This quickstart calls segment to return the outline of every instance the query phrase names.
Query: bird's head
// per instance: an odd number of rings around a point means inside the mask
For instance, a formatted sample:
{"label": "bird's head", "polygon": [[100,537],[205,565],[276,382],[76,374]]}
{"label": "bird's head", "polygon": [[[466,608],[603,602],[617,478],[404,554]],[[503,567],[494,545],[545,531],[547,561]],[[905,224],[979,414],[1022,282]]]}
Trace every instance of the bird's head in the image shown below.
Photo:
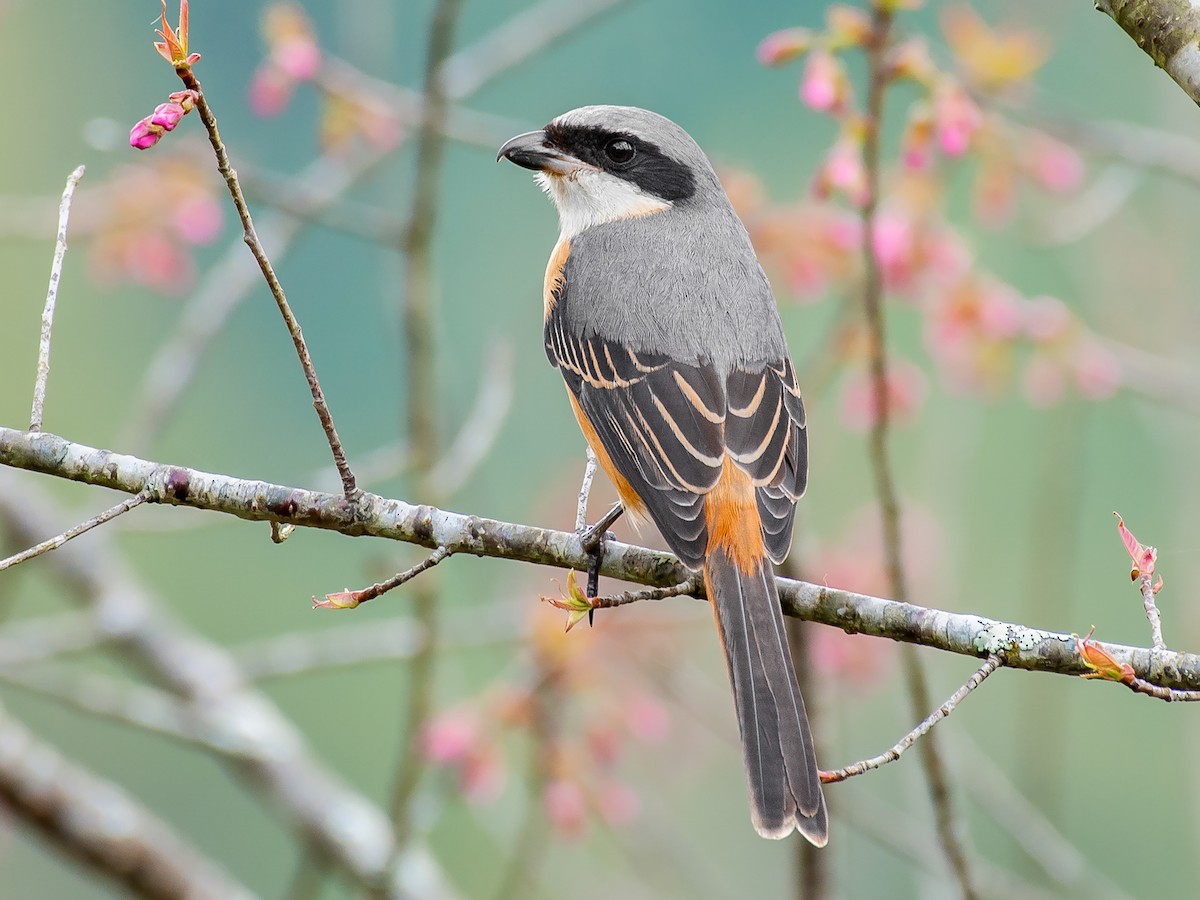
{"label": "bird's head", "polygon": [[538,173],[534,176],[559,209],[563,236],[570,237],[590,227],[621,219],[650,215],[700,201],[721,189],[706,155],[682,128],[660,115],[635,107],[589,106],[569,111],[551,121],[545,128],[516,136],[502,146],[497,156]]}

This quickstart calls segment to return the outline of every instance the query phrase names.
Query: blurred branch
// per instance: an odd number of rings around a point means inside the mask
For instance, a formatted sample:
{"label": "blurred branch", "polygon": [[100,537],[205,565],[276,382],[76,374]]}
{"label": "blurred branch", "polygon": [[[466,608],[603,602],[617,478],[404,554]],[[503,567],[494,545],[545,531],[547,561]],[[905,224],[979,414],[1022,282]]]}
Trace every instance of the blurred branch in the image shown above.
{"label": "blurred branch", "polygon": [[447,58],[443,63],[441,76],[447,95],[453,98],[464,97],[474,93],[494,78],[523,61],[537,51],[622,5],[629,0],[543,0],[518,13],[470,47]]}
{"label": "blurred branch", "polygon": [[[118,641],[123,652],[167,688],[182,697],[191,711],[201,711],[213,745],[222,747],[223,756],[237,759],[231,770],[287,814],[293,826],[328,853],[342,871],[363,887],[386,888],[394,896],[415,876],[429,882],[429,863],[422,848],[414,847],[411,856],[392,864],[394,838],[386,818],[378,808],[347,786],[313,757],[302,736],[265,695],[251,688],[231,655],[173,619],[120,561],[101,531],[93,541],[77,543],[71,553],[49,555],[45,561],[87,604],[95,619]],[[62,516],[44,492],[36,491],[9,478],[0,478],[0,518],[21,538],[53,529]],[[330,495],[345,512],[353,509],[340,494]],[[447,891],[430,888],[420,896],[447,896]]]}
{"label": "blurred branch", "polygon": [[354,475],[349,466],[329,408],[317,376],[313,362],[299,324],[287,300],[280,282],[255,229],[236,171],[232,167],[222,139],[219,133],[215,116],[190,66],[176,67],[176,72],[187,89],[194,93],[196,109],[206,130],[217,161],[217,167],[225,181],[243,227],[243,239],[254,257],[283,318],[292,341],[311,393],[315,410],[325,434],[335,464],[341,477],[344,493],[348,501],[353,501],[359,492]]}
{"label": "blurred branch", "polygon": [[1200,104],[1200,8],[1188,0],[1094,0],[1095,8],[1112,18],[1158,66],[1164,70],[1196,104]]}
{"label": "blurred branch", "polygon": [[72,200],[75,189],[85,173],[85,167],[80,165],[68,177],[60,203],[57,235],[45,304],[42,317],[35,385],[32,404],[30,432],[41,431],[49,370],[52,330],[58,289],[67,248],[67,231]]}
{"label": "blurred branch", "polygon": [[[585,570],[590,560],[577,534],[461,514],[366,493],[353,508],[337,495],[165,465],[74,443],[48,433],[31,434],[0,426],[0,464],[135,494],[145,490],[151,502],[216,511],[251,521],[277,521],[358,536],[373,536],[435,548],[443,545],[454,553]],[[785,613],[857,633],[864,633],[974,657],[999,654],[1007,667],[1077,676],[1090,671],[1075,650],[1075,637],[969,614],[951,612],[789,579],[778,579]],[[1128,663],[1139,678],[1159,687],[1200,691],[1200,655],[1107,643],[1100,644],[1120,664]],[[671,554],[609,540],[600,573],[606,576],[658,587],[678,586],[692,574]],[[46,531],[42,496],[15,503],[20,516],[4,515],[4,492],[0,490],[0,517],[11,520],[20,534],[39,527]],[[78,545],[74,554],[47,557],[54,562],[75,566],[91,543]],[[103,572],[115,564],[84,555]]]}
{"label": "blurred branch", "polygon": [[898,760],[902,754],[922,737],[927,735],[938,722],[950,715],[961,701],[976,688],[1002,664],[1001,658],[994,654],[989,656],[983,665],[944,703],[927,716],[917,727],[913,729],[891,748],[879,755],[833,771],[822,771],[821,776],[822,783],[833,783],[842,781]]}
{"label": "blurred branch", "polygon": [[0,708],[0,797],[5,813],[34,827],[56,847],[117,883],[133,896],[176,900],[182,898],[213,900],[252,898],[253,894],[184,841],[167,823],[147,811],[116,784],[100,778],[64,758],[53,746],[42,742]]}
{"label": "blurred branch", "polygon": [[28,619],[9,624],[0,631],[0,669],[23,667],[33,663],[65,655],[88,651],[111,639],[112,635],[105,632],[96,618],[86,613],[76,612]]}
{"label": "blurred branch", "polygon": [[25,550],[0,561],[0,572],[21,563],[56,549],[76,537],[123,514],[147,501],[147,495],[138,493],[91,518],[51,538],[45,540]]}
{"label": "blurred branch", "polygon": [[514,387],[513,359],[514,355],[511,343],[505,340],[498,340],[492,344],[485,356],[480,375],[480,382],[475,401],[458,432],[446,450],[440,454],[428,476],[433,495],[446,498],[457,492],[471,476],[494,446],[511,407]]}
{"label": "blurred branch", "polygon": [[[887,56],[892,30],[894,4],[874,0],[870,30],[865,41],[868,86],[863,153],[867,190],[862,212],[863,302],[868,342],[870,375],[873,386],[875,414],[869,434],[869,455],[879,507],[889,589],[896,601],[907,602],[908,590],[903,558],[900,511],[888,450],[890,403],[883,277],[876,249],[876,217],[880,198],[881,176],[881,137],[885,95],[892,77]],[[928,736],[920,745],[920,755],[936,820],[939,842],[965,900],[977,897],[960,823],[954,810],[949,781],[936,736]],[[924,715],[932,701],[923,666],[913,647],[905,646],[900,650],[913,716]]]}

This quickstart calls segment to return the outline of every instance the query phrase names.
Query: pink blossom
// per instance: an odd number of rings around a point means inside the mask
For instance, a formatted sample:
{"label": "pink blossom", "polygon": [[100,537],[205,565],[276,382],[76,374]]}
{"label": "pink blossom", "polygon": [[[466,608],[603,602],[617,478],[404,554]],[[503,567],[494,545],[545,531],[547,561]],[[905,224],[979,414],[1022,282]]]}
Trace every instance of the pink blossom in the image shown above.
{"label": "pink blossom", "polygon": [[606,780],[597,791],[595,799],[600,814],[609,825],[615,828],[629,826],[638,816],[641,809],[640,801],[636,793],[627,784],[614,780]]}
{"label": "pink blossom", "polygon": [[807,59],[800,86],[800,97],[807,106],[819,112],[836,112],[844,107],[847,97],[849,83],[841,64],[829,51],[823,49],[813,50]]}
{"label": "pink blossom", "polygon": [[159,142],[165,132],[163,128],[152,121],[152,117],[146,117],[138,122],[130,131],[130,145],[135,149],[144,150],[152,147]]}
{"label": "pink blossom", "polygon": [[894,212],[886,212],[880,214],[876,220],[873,235],[873,246],[876,258],[883,271],[885,281],[889,287],[895,288],[905,285],[910,279],[912,272],[914,242],[913,223],[907,216]]}
{"label": "pink blossom", "polygon": [[1080,155],[1073,148],[1062,142],[1043,134],[1034,133],[1029,139],[1023,155],[1023,160],[1026,168],[1039,185],[1052,192],[1066,192],[1076,189],[1083,180],[1084,164]]}
{"label": "pink blossom", "polygon": [[780,65],[797,58],[807,51],[811,45],[812,35],[808,29],[800,28],[789,28],[768,35],[759,45],[756,53],[758,61],[763,65],[772,66]]}
{"label": "pink blossom", "polygon": [[[923,401],[926,388],[926,378],[919,368],[907,360],[893,359],[889,366],[886,386],[889,418],[893,423],[911,418]],[[866,431],[878,420],[879,410],[874,382],[866,372],[861,371],[849,376],[842,394],[841,410],[843,422],[853,430]]]}
{"label": "pink blossom", "polygon": [[457,763],[465,759],[479,736],[478,723],[474,717],[460,710],[452,710],[441,713],[430,721],[426,727],[421,742],[421,749],[427,760],[437,765],[447,765]]}
{"label": "pink blossom", "polygon": [[1030,339],[1036,342],[1047,342],[1063,336],[1072,324],[1072,316],[1067,307],[1057,298],[1045,296],[1038,296],[1027,301],[1025,313],[1025,330]]}
{"label": "pink blossom", "polygon": [[465,758],[460,765],[459,774],[459,788],[466,800],[476,805],[485,805],[498,798],[503,788],[505,774],[497,753],[487,745],[480,743]]}
{"label": "pink blossom", "polygon": [[852,137],[843,135],[834,145],[816,174],[813,187],[814,191],[818,197],[823,199],[835,192],[842,193],[853,205],[860,206],[865,204],[868,198],[868,190],[867,175],[862,155],[861,143]]}
{"label": "pink blossom", "polygon": [[981,332],[986,336],[995,340],[1010,340],[1020,333],[1023,323],[1023,312],[1021,299],[1018,293],[1008,285],[996,282],[988,285],[981,298],[978,313],[978,321]]}
{"label": "pink blossom", "polygon": [[1082,395],[1091,400],[1102,400],[1113,396],[1122,383],[1121,367],[1115,357],[1099,343],[1090,339],[1082,342],[1073,359],[1073,372],[1076,384]]}
{"label": "pink blossom", "polygon": [[935,123],[932,110],[927,103],[915,103],[909,115],[901,141],[901,155],[905,167],[914,171],[921,171],[928,168],[931,160],[935,133]]}
{"label": "pink blossom", "polygon": [[653,697],[644,693],[637,693],[629,700],[625,710],[627,723],[630,731],[637,739],[647,743],[659,743],[666,738],[669,728],[669,718],[665,707]]}
{"label": "pink blossom", "polygon": [[125,249],[123,268],[131,279],[154,290],[173,295],[179,294],[192,280],[194,273],[194,264],[191,258],[175,243],[159,232],[141,232],[129,242]]}
{"label": "pink blossom", "polygon": [[151,118],[152,124],[160,126],[166,131],[173,131],[186,112],[178,102],[168,102],[157,106]]}
{"label": "pink blossom", "polygon": [[957,84],[945,84],[934,93],[934,115],[938,142],[944,155],[953,158],[961,156],[970,148],[973,138],[982,125],[983,117],[978,107],[964,88]]}
{"label": "pink blossom", "polygon": [[204,245],[210,243],[218,237],[221,231],[223,220],[223,206],[210,194],[197,194],[181,201],[173,216],[173,224],[176,231],[184,240],[193,245]]}
{"label": "pink blossom", "polygon": [[260,66],[255,70],[250,83],[248,100],[251,110],[258,116],[271,117],[282,113],[289,103],[295,84],[294,80],[276,66],[268,63]]}
{"label": "pink blossom", "polygon": [[581,837],[586,827],[587,804],[583,790],[576,781],[559,778],[550,782],[544,790],[542,800],[547,817],[558,832],[565,837],[576,838]]}
{"label": "pink blossom", "polygon": [[321,66],[321,50],[311,36],[298,36],[286,39],[274,45],[271,50],[271,60],[282,72],[295,81],[309,81],[315,77]]}

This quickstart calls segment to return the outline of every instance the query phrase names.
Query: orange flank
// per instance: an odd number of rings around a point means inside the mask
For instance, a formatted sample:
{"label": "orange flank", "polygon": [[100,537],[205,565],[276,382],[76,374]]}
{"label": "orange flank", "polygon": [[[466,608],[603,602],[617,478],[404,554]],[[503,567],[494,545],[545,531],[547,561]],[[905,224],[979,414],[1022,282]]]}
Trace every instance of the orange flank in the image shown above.
{"label": "orange flank", "polygon": [[630,483],[616,468],[594,429],[569,387],[567,392],[574,413],[585,439],[596,455],[597,461],[616,489],[627,514],[632,513],[635,518],[646,519],[647,513],[645,505],[638,496]]}
{"label": "orange flank", "polygon": [[564,281],[564,267],[570,252],[570,240],[566,238],[560,238],[556,244],[547,265],[544,282],[544,316],[548,319],[558,300],[558,295],[562,288]]}
{"label": "orange flank", "polygon": [[751,574],[757,571],[766,555],[763,543],[755,490],[750,477],[727,456],[724,461],[721,477],[706,497],[705,516],[709,536],[707,549],[721,548],[743,574]]}

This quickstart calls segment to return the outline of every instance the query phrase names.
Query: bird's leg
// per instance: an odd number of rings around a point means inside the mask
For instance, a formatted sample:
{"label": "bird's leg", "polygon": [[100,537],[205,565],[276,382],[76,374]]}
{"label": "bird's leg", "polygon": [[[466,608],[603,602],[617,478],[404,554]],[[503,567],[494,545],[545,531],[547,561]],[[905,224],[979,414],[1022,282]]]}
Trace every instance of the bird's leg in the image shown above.
{"label": "bird's leg", "polygon": [[[599,595],[598,584],[600,569],[603,561],[606,539],[616,538],[608,529],[624,512],[624,506],[618,502],[593,526],[580,531],[581,548],[589,555],[589,564],[586,591],[586,597],[591,598]],[[589,612],[589,625],[593,624],[594,610]]]}

